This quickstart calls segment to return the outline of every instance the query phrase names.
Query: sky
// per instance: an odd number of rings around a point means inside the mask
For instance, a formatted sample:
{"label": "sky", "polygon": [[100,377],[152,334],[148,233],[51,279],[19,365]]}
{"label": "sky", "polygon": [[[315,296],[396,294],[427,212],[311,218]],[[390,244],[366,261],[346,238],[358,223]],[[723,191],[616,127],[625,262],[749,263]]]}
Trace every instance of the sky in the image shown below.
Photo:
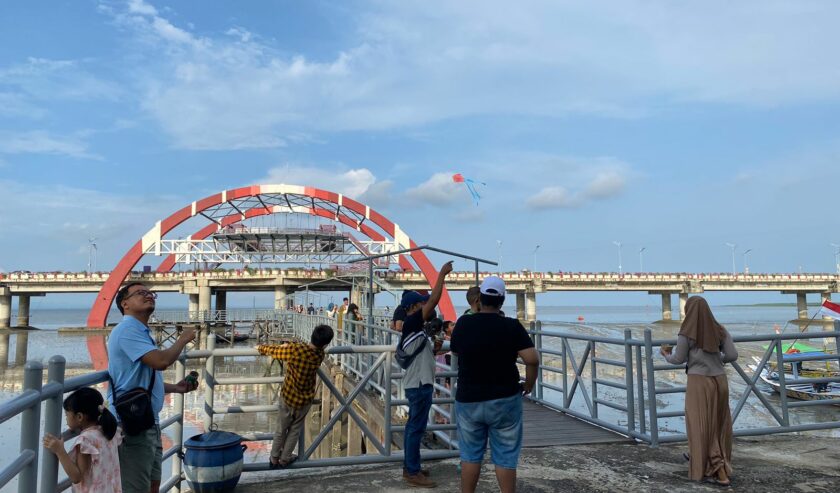
{"label": "sky", "polygon": [[[226,189],[261,183],[285,183],[318,187],[352,196],[399,224],[416,242],[501,261],[503,270],[617,271],[621,251],[623,272],[647,271],[724,272],[749,268],[753,272],[833,272],[839,243],[836,184],[840,179],[840,64],[838,60],[840,3],[827,1],[678,2],[660,1],[419,1],[197,2],[187,1],[5,0],[0,11],[0,271],[81,271],[87,269],[91,238],[96,238],[98,270],[109,270],[152,224],[195,200]],[[463,185],[452,182],[454,172],[484,183],[477,206]]]}

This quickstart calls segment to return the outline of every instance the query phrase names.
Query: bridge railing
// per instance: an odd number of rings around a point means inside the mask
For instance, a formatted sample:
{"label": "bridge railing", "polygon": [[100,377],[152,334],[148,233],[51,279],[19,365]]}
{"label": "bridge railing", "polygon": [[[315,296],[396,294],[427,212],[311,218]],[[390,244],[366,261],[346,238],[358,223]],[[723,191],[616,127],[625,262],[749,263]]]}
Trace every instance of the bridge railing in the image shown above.
{"label": "bridge railing", "polygon": [[[676,345],[676,339],[653,339],[651,329],[645,329],[642,339],[633,338],[630,330],[624,330],[623,338],[603,337],[548,329],[540,322],[534,322],[529,331],[539,355],[540,363],[537,381],[531,398],[536,402],[586,421],[656,446],[660,443],[683,441],[687,439],[685,433],[660,434],[667,419],[685,417],[684,409],[659,409],[659,401],[667,400],[665,396],[685,393],[686,385],[675,385],[673,376],[665,378],[663,372],[684,371],[686,365],[670,365],[658,353],[663,344]],[[838,398],[803,401],[790,401],[786,393],[791,385],[839,383],[840,376],[787,379],[782,371],[778,371],[779,389],[778,406],[758,386],[762,369],[769,360],[775,359],[777,368],[783,368],[783,342],[808,339],[832,339],[840,348],[840,321],[834,331],[803,334],[767,334],[733,337],[735,344],[762,343],[767,348],[750,375],[742,367],[743,358],[730,364],[737,376],[732,383],[744,383],[745,391],[740,395],[732,415],[735,436],[749,436],[840,428],[840,421],[816,421],[820,415],[811,415],[815,421],[792,423],[789,411],[794,408],[840,404]],[[744,422],[742,410],[751,395],[755,395],[762,406],[776,422],[776,426],[754,427]],[[836,353],[801,358],[810,361],[836,361],[840,366],[840,356]],[[684,403],[684,397],[675,401],[677,405]]]}

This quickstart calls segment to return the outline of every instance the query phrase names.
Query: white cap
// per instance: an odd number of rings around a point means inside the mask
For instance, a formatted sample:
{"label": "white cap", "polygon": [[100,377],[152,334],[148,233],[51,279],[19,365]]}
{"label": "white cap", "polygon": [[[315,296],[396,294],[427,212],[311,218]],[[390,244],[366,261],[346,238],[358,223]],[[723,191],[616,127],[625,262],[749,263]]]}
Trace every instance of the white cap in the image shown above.
{"label": "white cap", "polygon": [[505,296],[505,286],[504,281],[500,278],[496,276],[489,276],[481,283],[480,288],[480,293],[485,295],[492,296]]}

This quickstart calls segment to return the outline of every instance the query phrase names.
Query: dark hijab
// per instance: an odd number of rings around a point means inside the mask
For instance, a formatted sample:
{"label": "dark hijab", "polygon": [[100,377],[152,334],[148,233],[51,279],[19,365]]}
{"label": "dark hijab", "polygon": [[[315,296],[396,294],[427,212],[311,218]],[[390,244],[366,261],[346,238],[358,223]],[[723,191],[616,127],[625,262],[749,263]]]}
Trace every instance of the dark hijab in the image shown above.
{"label": "dark hijab", "polygon": [[717,322],[706,300],[699,296],[693,296],[687,299],[685,310],[685,317],[680,328],[679,335],[695,341],[695,346],[701,348],[705,351],[711,353],[719,353],[721,344],[726,334],[724,327]]}

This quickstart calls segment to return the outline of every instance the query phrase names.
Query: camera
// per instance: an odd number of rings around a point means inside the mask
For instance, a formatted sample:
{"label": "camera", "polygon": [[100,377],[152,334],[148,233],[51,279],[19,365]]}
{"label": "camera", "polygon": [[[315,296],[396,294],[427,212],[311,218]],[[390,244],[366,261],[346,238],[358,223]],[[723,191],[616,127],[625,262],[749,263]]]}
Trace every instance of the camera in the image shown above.
{"label": "camera", "polygon": [[439,341],[443,341],[445,337],[444,330],[444,321],[440,318],[436,317],[424,323],[423,329],[424,333],[429,337],[435,342]]}

